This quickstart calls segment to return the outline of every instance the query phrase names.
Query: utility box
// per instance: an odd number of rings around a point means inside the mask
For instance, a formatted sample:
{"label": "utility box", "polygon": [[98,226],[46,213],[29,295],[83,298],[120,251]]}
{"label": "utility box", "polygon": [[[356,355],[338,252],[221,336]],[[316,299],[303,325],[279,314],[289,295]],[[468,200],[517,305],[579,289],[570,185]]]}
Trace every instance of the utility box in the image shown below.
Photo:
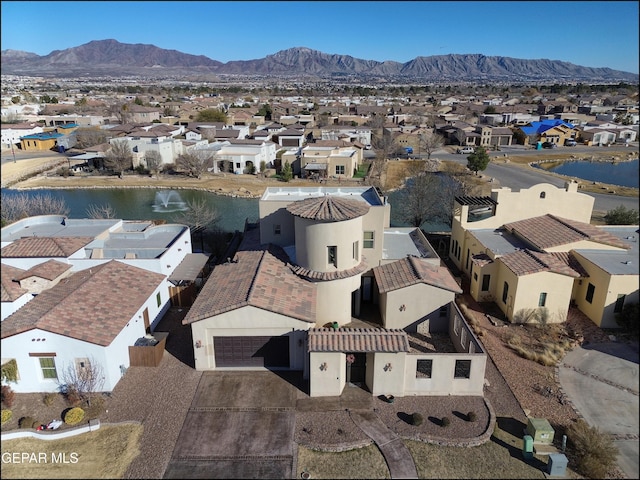
{"label": "utility box", "polygon": [[522,453],[524,459],[529,459],[533,458],[533,438],[529,435],[524,435],[523,440],[523,449]]}
{"label": "utility box", "polygon": [[567,458],[564,454],[558,453],[549,454],[549,458],[547,466],[547,473],[551,476],[565,476],[565,473],[568,462]]}
{"label": "utility box", "polygon": [[533,444],[540,444],[551,445],[553,442],[555,432],[547,420],[542,418],[529,418],[526,429],[526,434],[530,435],[533,439]]}

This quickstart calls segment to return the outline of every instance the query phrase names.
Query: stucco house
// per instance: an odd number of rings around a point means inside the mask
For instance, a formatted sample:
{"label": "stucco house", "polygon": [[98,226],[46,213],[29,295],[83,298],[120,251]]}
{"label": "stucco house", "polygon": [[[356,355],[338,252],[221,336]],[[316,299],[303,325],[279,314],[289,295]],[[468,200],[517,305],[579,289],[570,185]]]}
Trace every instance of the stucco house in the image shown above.
{"label": "stucco house", "polygon": [[195,366],[198,370],[246,369],[299,370],[308,382],[311,397],[339,395],[347,382],[363,385],[373,394],[414,395],[482,395],[486,360],[484,349],[455,306],[455,295],[463,292],[419,229],[389,227],[390,205],[372,187],[326,188],[267,188],[259,203],[260,222],[246,230],[238,251],[225,264],[217,265],[182,323],[191,326],[194,345]]}
{"label": "stucco house", "polygon": [[615,315],[627,303],[638,303],[638,226],[594,226],[589,223],[594,199],[577,191],[577,182],[567,182],[564,189],[542,183],[515,193],[508,188],[493,190],[490,197],[456,197],[449,256],[469,282],[471,296],[478,301],[493,301],[511,322],[522,323],[533,321],[546,322],[563,322],[571,305],[575,305],[597,325],[604,328],[616,328]]}
{"label": "stucco house", "polygon": [[[74,273],[48,289],[44,290],[14,313],[2,321],[1,339],[2,345],[2,364],[15,359],[18,369],[18,380],[10,385],[15,392],[53,392],[59,390],[66,368],[86,368],[90,362],[97,362],[101,367],[104,377],[103,391],[111,391],[129,366],[129,347],[149,331],[144,325],[160,314],[166,304],[165,276],[123,263],[117,260],[111,260],[104,264]],[[161,300],[164,292],[165,302]]]}
{"label": "stucco house", "polygon": [[550,142],[559,145],[564,145],[565,140],[574,139],[579,131],[574,125],[559,119],[546,119],[548,120],[535,121],[526,126],[519,127],[519,129],[525,136],[525,145],[529,144],[533,144],[537,142]]}
{"label": "stucco house", "polygon": [[111,391],[130,363],[128,348],[147,333],[152,332],[171,304],[184,302],[195,279],[194,274],[203,268],[209,258],[205,255],[191,253],[191,238],[189,228],[183,225],[157,225],[144,221],[68,219],[54,214],[24,219],[4,227],[1,234],[2,333],[1,338],[2,364],[12,360],[18,361],[19,381],[10,385],[16,392],[36,392],[53,391],[60,386],[55,382],[68,365],[98,361],[105,373],[104,391]]}

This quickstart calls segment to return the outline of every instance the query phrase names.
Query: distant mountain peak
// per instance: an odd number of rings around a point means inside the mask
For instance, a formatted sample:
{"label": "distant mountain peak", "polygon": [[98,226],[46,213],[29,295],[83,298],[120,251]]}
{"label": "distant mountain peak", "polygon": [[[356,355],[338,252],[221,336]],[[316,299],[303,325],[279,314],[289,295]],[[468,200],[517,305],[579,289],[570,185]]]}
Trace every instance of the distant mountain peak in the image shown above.
{"label": "distant mountain peak", "polygon": [[212,75],[306,76],[320,78],[348,75],[352,78],[401,81],[448,82],[474,81],[537,82],[577,81],[588,82],[615,81],[638,82],[638,74],[603,68],[584,67],[561,61],[543,59],[529,60],[480,54],[449,54],[433,56],[419,56],[405,63],[390,60],[380,61],[360,59],[347,55],[326,53],[303,46],[285,49],[260,59],[222,63],[202,55],[195,55],[164,49],[148,44],[125,44],[114,39],[92,40],[82,45],[63,50],[56,50],[45,56],[8,49],[2,51],[2,74],[49,76],[78,76],[101,75],[111,76],[134,75],[161,75],[184,76],[207,74]]}

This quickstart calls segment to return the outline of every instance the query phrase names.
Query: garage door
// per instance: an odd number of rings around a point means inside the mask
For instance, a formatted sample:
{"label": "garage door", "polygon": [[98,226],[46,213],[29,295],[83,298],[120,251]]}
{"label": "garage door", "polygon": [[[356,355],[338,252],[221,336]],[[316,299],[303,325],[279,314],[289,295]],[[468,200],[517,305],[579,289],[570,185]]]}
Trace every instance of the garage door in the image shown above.
{"label": "garage door", "polygon": [[259,336],[241,337],[238,336],[234,337],[213,337],[214,344],[216,367],[276,367],[289,368],[289,338],[286,336],[279,337]]}

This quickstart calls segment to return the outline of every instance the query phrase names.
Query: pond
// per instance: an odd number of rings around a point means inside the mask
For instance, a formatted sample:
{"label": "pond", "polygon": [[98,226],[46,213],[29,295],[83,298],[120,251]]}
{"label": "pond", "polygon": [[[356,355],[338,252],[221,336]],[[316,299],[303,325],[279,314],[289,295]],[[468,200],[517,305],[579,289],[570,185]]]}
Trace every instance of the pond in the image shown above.
{"label": "pond", "polygon": [[[255,223],[259,218],[259,199],[223,196],[204,191],[194,190],[165,190],[141,188],[131,188],[127,189],[49,189],[23,190],[1,189],[1,196],[7,196],[19,194],[36,195],[43,194],[63,199],[69,209],[69,218],[87,218],[89,205],[110,205],[115,211],[115,217],[127,220],[148,220],[163,219],[171,223],[189,201],[204,199],[207,204],[215,208],[220,216],[220,221],[216,224],[221,230],[229,232],[244,230],[245,219]],[[392,205],[390,223],[392,227],[409,226],[402,220],[397,208],[394,208],[394,202],[398,203],[402,200],[398,192],[392,192],[388,201]],[[426,222],[421,227],[426,231],[450,231],[450,225]]]}
{"label": "pond", "polygon": [[639,162],[636,158],[635,160],[622,162],[601,162],[582,160],[559,162],[536,164],[535,167],[544,169],[555,173],[595,182],[634,188],[639,188]]}
{"label": "pond", "polygon": [[186,202],[203,199],[209,205],[216,209],[220,217],[217,227],[225,231],[244,230],[245,219],[254,222],[258,220],[259,213],[258,206],[258,199],[244,198],[238,198],[217,195],[208,192],[195,190],[163,190],[140,188],[129,189],[55,189],[19,190],[1,189],[1,196],[6,196],[19,194],[36,195],[41,194],[50,195],[55,198],[62,198],[70,211],[69,218],[87,218],[87,208],[91,205],[110,205],[115,211],[115,217],[126,220],[152,220],[163,219],[169,222],[175,221],[176,216],[185,208]]}

